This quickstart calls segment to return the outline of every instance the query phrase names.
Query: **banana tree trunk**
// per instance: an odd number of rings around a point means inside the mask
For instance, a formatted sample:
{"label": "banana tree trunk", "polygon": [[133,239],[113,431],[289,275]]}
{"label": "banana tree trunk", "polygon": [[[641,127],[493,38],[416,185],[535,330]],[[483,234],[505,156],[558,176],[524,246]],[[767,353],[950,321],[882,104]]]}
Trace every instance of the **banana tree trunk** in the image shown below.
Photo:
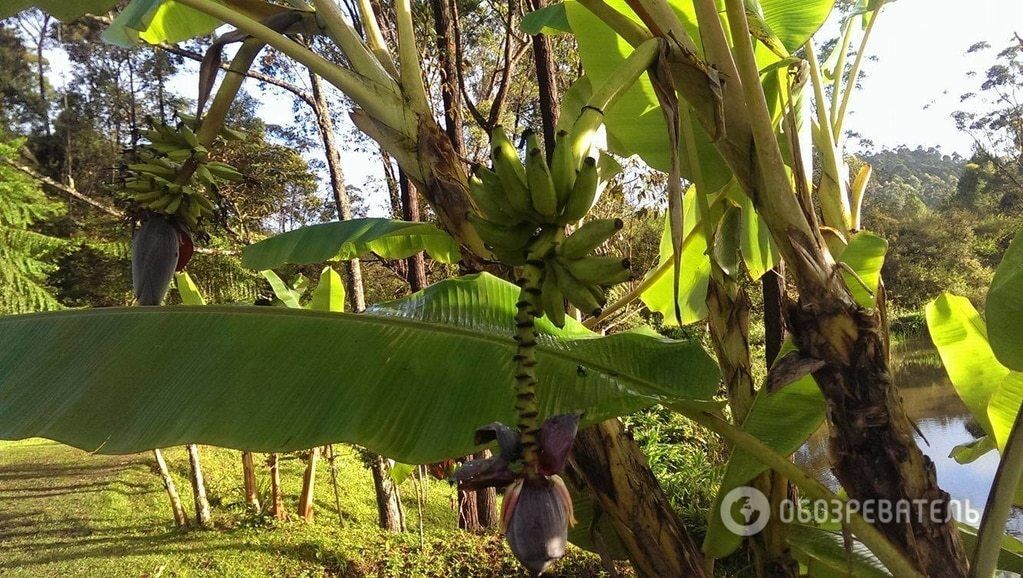
{"label": "banana tree trunk", "polygon": [[209,503],[206,494],[205,484],[198,451],[198,446],[194,444],[190,444],[186,446],[190,462],[191,478],[196,514],[196,521],[200,527],[206,528],[211,525],[211,512]]}
{"label": "banana tree trunk", "polygon": [[[813,374],[828,403],[829,451],[835,475],[851,497],[862,501],[885,500],[894,505],[910,505],[908,520],[893,517],[892,521],[877,524],[889,539],[898,545],[928,576],[965,576],[968,565],[959,534],[949,512],[949,495],[938,486],[933,462],[921,452],[913,437],[914,428],[906,414],[892,379],[886,353],[885,335],[880,313],[844,303],[837,299],[804,290],[798,303],[790,307],[789,324],[795,341],[802,354],[827,361],[825,366]],[[922,509],[914,504],[927,504]]]}
{"label": "banana tree trunk", "polygon": [[313,523],[314,515],[314,510],[313,505],[316,469],[320,452],[320,448],[317,447],[310,450],[306,468],[303,478],[303,485],[299,500],[298,513],[306,522]]}
{"label": "banana tree trunk", "polygon": [[370,466],[372,472],[377,498],[377,504],[379,523],[382,529],[395,533],[404,532],[406,528],[403,509],[397,487],[390,476],[390,462],[381,456],[372,455]]}
{"label": "banana tree trunk", "polygon": [[706,577],[702,555],[683,526],[649,467],[643,453],[618,419],[606,421],[580,431],[573,447],[572,465],[581,475],[603,511],[610,519],[637,573],[641,576],[653,578],[670,577]]}
{"label": "banana tree trunk", "polygon": [[[752,365],[749,342],[750,301],[744,288],[734,280],[724,275],[722,271],[716,269],[708,284],[707,304],[711,340],[721,369],[733,416],[737,425],[742,423],[752,406],[755,390],[751,371]],[[785,538],[786,528],[775,515],[774,520],[759,533],[750,539],[758,576],[771,577],[794,577],[798,575],[799,564],[793,559]],[[781,501],[787,498],[787,482],[775,473],[768,471],[756,478],[752,483],[768,497],[772,512],[779,512]]]}
{"label": "banana tree trunk", "polygon": [[162,453],[159,449],[154,449],[153,452],[161,477],[164,487],[170,500],[175,523],[178,528],[183,528],[187,526],[187,517],[183,507],[173,479],[170,474]]}
{"label": "banana tree trunk", "polygon": [[242,452],[241,457],[243,473],[244,492],[246,504],[257,511],[260,511],[260,505],[252,452]]}

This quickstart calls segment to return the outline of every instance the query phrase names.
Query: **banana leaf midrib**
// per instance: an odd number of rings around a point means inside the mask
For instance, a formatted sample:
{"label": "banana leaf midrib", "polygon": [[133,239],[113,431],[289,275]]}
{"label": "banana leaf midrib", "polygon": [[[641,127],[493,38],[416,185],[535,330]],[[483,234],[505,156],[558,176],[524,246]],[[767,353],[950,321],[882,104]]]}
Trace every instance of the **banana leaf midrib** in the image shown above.
{"label": "banana leaf midrib", "polygon": [[[306,317],[333,320],[341,318],[358,323],[424,330],[452,335],[512,348],[516,346],[509,327],[508,337],[497,334],[498,329],[479,330],[442,323],[412,319],[400,314],[324,312],[273,307],[206,305],[208,306],[166,306],[155,308],[125,307],[94,308],[57,312],[44,312],[0,317],[0,334],[6,325],[29,319],[59,316],[64,317],[89,317],[116,314],[133,316],[151,314],[192,314],[201,315],[208,313],[239,315],[255,315],[271,317]],[[548,346],[550,336],[546,334],[545,339],[538,342],[538,348],[546,354],[551,355],[602,374],[626,384],[630,383],[642,387],[644,391],[636,394],[648,398],[657,403],[673,401],[664,396],[648,392],[663,390],[664,386],[606,366],[584,357],[572,354],[567,350]],[[607,338],[612,337],[595,335],[591,337],[580,336],[562,340],[561,343]]]}

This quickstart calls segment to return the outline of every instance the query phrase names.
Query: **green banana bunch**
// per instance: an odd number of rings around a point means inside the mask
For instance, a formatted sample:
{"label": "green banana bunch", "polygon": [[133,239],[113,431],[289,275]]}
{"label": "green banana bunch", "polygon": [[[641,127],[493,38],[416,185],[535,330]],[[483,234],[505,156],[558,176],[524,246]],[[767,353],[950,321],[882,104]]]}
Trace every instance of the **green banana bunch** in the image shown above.
{"label": "green banana bunch", "polygon": [[589,315],[598,315],[607,301],[606,288],[631,278],[630,262],[626,259],[592,254],[623,227],[621,219],[601,219],[587,222],[566,237],[564,233],[565,226],[583,220],[594,203],[600,189],[600,177],[596,159],[586,154],[580,158],[573,150],[589,151],[587,147],[578,145],[567,130],[558,132],[552,160],[548,162],[534,132],[528,131],[523,135],[526,147],[524,162],[503,128],[497,126],[491,137],[491,168],[476,166],[469,180],[469,192],[477,209],[467,217],[486,245],[502,263],[518,267],[538,278],[529,280],[530,286],[540,290],[534,306],[536,316],[545,315],[558,327],[564,327],[567,301]]}
{"label": "green banana bunch", "polygon": [[525,249],[540,230],[559,228],[578,221],[586,215],[596,200],[600,183],[596,160],[591,157],[578,158],[574,152],[571,134],[563,130],[558,133],[553,156],[549,164],[534,131],[527,131],[523,134],[526,147],[524,163],[517,149],[502,127],[498,126],[491,135],[491,168],[476,166],[469,181],[469,192],[477,210],[472,220],[484,241],[497,257],[508,264],[519,265],[525,261]]}
{"label": "green banana bunch", "polygon": [[[141,132],[149,142],[138,151],[138,162],[126,166],[121,193],[149,211],[176,216],[191,229],[197,228],[201,219],[215,214],[215,207],[205,192],[214,192],[224,183],[242,180],[244,176],[228,164],[208,161],[208,149],[200,143],[192,127],[197,125],[194,117],[179,115],[180,121],[175,126],[149,119],[150,128]],[[243,133],[234,130],[231,138],[244,138]]]}

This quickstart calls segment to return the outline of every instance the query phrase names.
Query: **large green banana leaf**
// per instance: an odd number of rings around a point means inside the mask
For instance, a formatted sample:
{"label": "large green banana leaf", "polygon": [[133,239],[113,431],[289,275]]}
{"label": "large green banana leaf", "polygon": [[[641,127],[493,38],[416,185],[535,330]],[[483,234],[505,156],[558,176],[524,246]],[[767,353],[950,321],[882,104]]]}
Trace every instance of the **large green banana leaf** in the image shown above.
{"label": "large green banana leaf", "polygon": [[988,321],[991,347],[1001,363],[1015,371],[1023,371],[1023,232],[1020,232],[1009,246],[997,270],[989,290],[986,303],[986,317]]}
{"label": "large green banana leaf", "polygon": [[343,221],[336,221],[303,227],[268,238],[244,248],[242,254],[242,262],[244,266],[255,269],[271,269],[287,264],[310,264],[333,260],[351,259],[371,252],[388,259],[403,259],[424,250],[434,259],[443,263],[456,263],[461,257],[458,244],[446,233],[431,223],[411,222],[378,218],[361,218]]}
{"label": "large green banana leaf", "polygon": [[[512,333],[517,287],[486,274],[442,282],[408,298],[374,307],[366,314],[325,313],[270,307],[187,307],[94,309],[0,318],[0,439],[41,436],[100,453],[127,453],[191,442],[258,451],[287,451],[347,440],[406,463],[426,463],[473,452],[473,429],[491,421],[513,422]],[[674,398],[706,399],[714,394],[719,374],[714,363],[700,345],[630,333],[596,338],[575,323],[562,333],[541,319],[538,351],[538,402],[543,415],[582,411],[585,425]]]}
{"label": "large green banana leaf", "polygon": [[1001,364],[995,356],[988,341],[986,323],[967,298],[944,293],[926,305],[925,314],[929,332],[956,392],[981,426],[989,435],[993,434],[988,408],[991,399],[1010,370]]}

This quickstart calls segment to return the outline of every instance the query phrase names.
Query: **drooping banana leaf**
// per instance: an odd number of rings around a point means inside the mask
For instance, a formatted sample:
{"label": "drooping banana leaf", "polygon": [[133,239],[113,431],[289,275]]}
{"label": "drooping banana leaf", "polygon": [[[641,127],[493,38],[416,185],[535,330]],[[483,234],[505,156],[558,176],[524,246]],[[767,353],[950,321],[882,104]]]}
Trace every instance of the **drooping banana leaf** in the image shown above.
{"label": "drooping banana leaf", "polygon": [[[749,414],[741,426],[743,430],[753,435],[783,455],[789,455],[796,451],[823,422],[826,406],[817,384],[811,376],[806,376],[774,393],[769,393],[763,390],[758,393]],[[703,545],[704,553],[710,558],[717,559],[729,554],[741,545],[742,538],[728,530],[724,525],[719,514],[722,498],[734,488],[747,484],[768,468],[748,453],[736,448],[729,460],[715,503],[708,516],[708,530]]]}
{"label": "drooping banana leaf", "polygon": [[[210,33],[223,24],[220,20],[173,0],[132,0],[118,15],[103,34],[103,40],[128,49],[143,42],[152,44],[169,43],[173,44]],[[263,21],[269,18],[295,9],[261,0],[216,0],[257,21]],[[50,0],[61,3],[74,4],[67,0]],[[97,4],[100,0],[91,0]]]}
{"label": "drooping banana leaf", "polygon": [[1023,230],[1015,238],[1005,253],[992,281],[986,301],[986,318],[988,322],[991,347],[1000,362],[1011,369],[1023,372]]}
{"label": "drooping banana leaf", "polygon": [[244,266],[255,269],[272,269],[287,264],[310,264],[333,260],[351,259],[372,252],[388,259],[403,259],[424,250],[434,259],[443,263],[456,263],[461,257],[458,244],[446,233],[430,223],[418,223],[378,218],[362,218],[343,221],[336,221],[303,227],[268,238],[244,248],[242,254],[242,262]]}
{"label": "drooping banana leaf", "polygon": [[[485,274],[440,283],[405,299],[376,306],[365,314],[326,313],[271,307],[185,307],[96,309],[0,318],[0,440],[41,436],[99,453],[118,454],[189,443],[201,443],[261,452],[297,450],[340,441],[354,442],[405,463],[427,463],[474,452],[473,430],[491,420],[514,424],[513,355],[516,345],[511,336],[518,287]],[[538,351],[538,401],[542,415],[582,411],[585,425],[675,398],[708,399],[714,394],[718,378],[716,366],[700,345],[630,333],[597,338],[575,323],[563,333],[541,319]]]}
{"label": "drooping banana leaf", "polygon": [[967,298],[944,293],[926,305],[925,312],[928,329],[947,373],[958,395],[984,430],[990,435],[994,434],[988,414],[988,406],[992,397],[1010,371],[997,360],[988,341],[986,323]]}
{"label": "drooping banana leaf", "polygon": [[786,540],[793,549],[794,557],[810,569],[809,577],[831,577],[840,576],[862,578],[888,577],[892,575],[865,545],[854,539],[847,547],[844,536],[840,533],[802,524],[792,524],[787,529]]}
{"label": "drooping banana leaf", "polygon": [[[695,187],[691,187],[684,196],[683,211],[684,220],[683,233],[684,238],[677,298],[682,324],[688,324],[703,320],[707,314],[706,298],[711,266],[710,258],[707,254],[707,240],[699,223],[700,216],[698,210]],[[667,265],[668,269],[641,295],[642,302],[653,312],[662,314],[664,324],[670,326],[677,325],[676,314],[673,265]],[[658,274],[659,269],[672,261],[673,251],[670,227],[670,218],[667,214],[659,248],[660,257],[658,266],[647,275]]]}
{"label": "drooping banana leaf", "polygon": [[520,29],[530,35],[542,34],[555,35],[571,31],[568,21],[564,3],[556,3],[530,12],[523,17],[519,25]]}
{"label": "drooping banana leaf", "polygon": [[63,22],[70,22],[86,14],[104,14],[116,6],[118,0],[4,0],[0,5],[0,20],[13,16],[24,10],[35,7]]}

